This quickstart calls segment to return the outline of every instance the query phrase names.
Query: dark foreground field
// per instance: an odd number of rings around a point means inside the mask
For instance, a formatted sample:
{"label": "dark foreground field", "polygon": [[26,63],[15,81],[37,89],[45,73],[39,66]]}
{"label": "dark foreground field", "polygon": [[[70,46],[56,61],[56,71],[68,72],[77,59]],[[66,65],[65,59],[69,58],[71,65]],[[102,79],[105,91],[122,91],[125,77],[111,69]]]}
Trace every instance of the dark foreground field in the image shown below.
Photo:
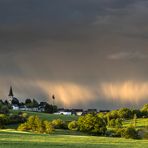
{"label": "dark foreground field", "polygon": [[146,140],[135,140],[119,138],[115,138],[99,137],[90,136],[70,135],[60,135],[54,134],[48,135],[34,134],[28,133],[18,132],[14,130],[1,130],[0,133],[0,148],[41,148],[45,147],[56,148],[99,148],[147,148],[148,144],[148,141]]}

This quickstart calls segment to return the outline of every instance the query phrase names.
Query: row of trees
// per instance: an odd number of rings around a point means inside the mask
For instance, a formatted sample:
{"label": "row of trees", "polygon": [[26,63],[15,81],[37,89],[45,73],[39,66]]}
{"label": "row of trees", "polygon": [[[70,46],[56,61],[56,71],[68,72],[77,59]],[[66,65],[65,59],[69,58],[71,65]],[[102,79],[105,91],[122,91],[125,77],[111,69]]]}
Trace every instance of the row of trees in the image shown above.
{"label": "row of trees", "polygon": [[100,118],[101,117],[105,117],[105,118],[110,120],[113,119],[121,118],[122,119],[133,119],[136,114],[136,116],[137,118],[148,117],[148,104],[145,104],[142,108],[138,110],[139,109],[133,110],[126,108],[122,108],[117,110],[113,110],[109,112],[104,115],[103,113],[99,113]]}
{"label": "row of trees", "polygon": [[[109,112],[105,114],[101,113],[96,114],[98,113],[87,114],[83,116],[79,117],[77,121],[73,121],[68,124],[68,128],[71,130],[75,130],[84,132],[95,135],[103,135],[115,137],[121,137],[137,139],[142,137],[139,134],[139,132],[145,133],[143,130],[139,129],[138,130],[135,128],[136,123],[136,118],[144,117],[148,117],[148,104],[146,104],[139,110],[131,110],[127,108],[122,108],[118,110],[114,110]],[[129,127],[125,127],[121,126],[124,124],[122,122],[127,119],[132,119],[132,121],[134,121]],[[134,122],[135,124],[133,124]]]}
{"label": "row of trees", "polygon": [[[139,135],[140,129],[138,131],[135,127],[131,126],[127,127],[122,127],[122,120],[117,118],[118,119],[112,119],[108,122],[106,122],[105,118],[100,117],[97,115],[89,114],[84,115],[86,116],[78,117],[80,118],[76,121],[73,121],[68,124],[68,128],[71,130],[79,131],[87,133],[93,135],[100,135],[112,137],[120,137],[136,139],[142,138],[142,137],[144,134],[141,136]],[[115,127],[113,128],[106,128],[108,127]],[[143,133],[145,132],[143,131],[142,131]]]}

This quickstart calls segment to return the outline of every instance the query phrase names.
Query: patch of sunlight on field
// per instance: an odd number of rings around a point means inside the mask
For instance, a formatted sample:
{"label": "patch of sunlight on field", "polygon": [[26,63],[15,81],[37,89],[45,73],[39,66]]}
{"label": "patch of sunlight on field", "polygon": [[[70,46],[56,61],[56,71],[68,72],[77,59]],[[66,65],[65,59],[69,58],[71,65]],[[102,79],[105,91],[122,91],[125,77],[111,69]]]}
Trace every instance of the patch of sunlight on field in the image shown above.
{"label": "patch of sunlight on field", "polygon": [[20,133],[30,133],[28,132],[22,131],[18,131],[13,129],[1,129],[0,131],[5,132]]}

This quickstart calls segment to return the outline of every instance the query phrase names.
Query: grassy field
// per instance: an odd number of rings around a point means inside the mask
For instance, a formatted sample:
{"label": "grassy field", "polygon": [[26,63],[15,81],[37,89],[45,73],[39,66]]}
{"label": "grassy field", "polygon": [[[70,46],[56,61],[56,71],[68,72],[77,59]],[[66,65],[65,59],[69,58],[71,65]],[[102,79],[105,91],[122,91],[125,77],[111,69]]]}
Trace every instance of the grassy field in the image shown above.
{"label": "grassy field", "polygon": [[[33,112],[25,111],[21,111],[26,113],[30,116],[31,115],[36,115],[40,118],[44,120],[53,121],[51,120],[58,119],[62,119],[64,121],[70,121],[77,120],[78,118],[78,116],[72,115],[66,115],[68,116],[64,115],[58,115],[45,113]],[[136,119],[136,126],[137,130],[139,128],[148,127],[148,118],[139,118],[141,119]],[[133,121],[134,120],[125,120],[123,123],[123,127],[127,127],[131,125],[132,125]],[[19,125],[10,125],[7,127],[12,128],[13,128],[13,129],[17,127]],[[17,114],[19,112],[17,111],[12,111],[13,114]]]}
{"label": "grassy field", "polygon": [[[45,120],[51,121],[55,119],[62,119],[64,121],[70,121],[77,120],[78,118],[78,116],[72,115],[66,115],[68,116],[64,115],[58,115],[45,113],[33,112],[32,112],[22,111],[28,114],[29,115],[36,115],[42,119]],[[141,119],[136,119],[136,128],[142,128],[148,126],[148,118],[139,118]],[[127,127],[131,125],[132,125],[133,121],[134,120],[125,120],[123,123],[123,127]],[[12,112],[17,114],[18,112],[19,111],[14,111]]]}
{"label": "grassy field", "polygon": [[[148,127],[148,118],[139,118],[141,119],[136,119],[136,128],[139,128]],[[127,120],[123,122],[123,127],[127,127],[133,124],[133,120]]]}
{"label": "grassy field", "polygon": [[[99,137],[95,136],[91,136],[78,131],[62,130],[55,130],[52,134],[48,135],[44,134],[36,134],[24,132],[19,132],[13,129],[16,127],[13,125],[8,127],[12,129],[0,130],[0,148],[29,148],[38,148],[42,147],[42,148],[46,147],[55,148],[70,148],[68,147],[77,148],[126,148],[124,147],[131,148],[147,148],[148,142],[148,140],[136,140],[120,138]],[[77,120],[78,117],[76,116],[55,115],[51,114],[41,113],[31,112],[27,112],[29,116],[30,115],[37,115],[42,119],[44,119],[50,121],[54,119],[61,119],[65,121],[68,121]],[[136,120],[136,124],[137,128],[142,128],[148,125],[148,118],[146,119],[138,119]],[[124,127],[130,126],[132,122],[132,120],[125,120],[123,124]],[[12,113],[16,113],[18,112],[14,112]]]}
{"label": "grassy field", "polygon": [[[40,118],[44,120],[53,121],[51,120],[58,119],[62,119],[64,121],[68,121],[77,120],[78,118],[78,116],[72,115],[66,115],[68,116],[64,115],[58,115],[45,113],[33,112],[21,111],[27,113],[29,115],[36,115]],[[15,114],[16,113],[17,115],[18,111],[11,111]]]}
{"label": "grassy field", "polygon": [[71,147],[74,148],[105,148],[126,148],[124,147],[131,148],[147,148],[148,142],[147,140],[132,140],[120,138],[116,138],[98,137],[91,136],[69,135],[53,134],[49,135],[25,133],[13,131],[14,130],[1,130],[0,133],[0,148],[27,148],[38,148],[42,147],[42,148],[46,147],[55,148],[67,148]]}

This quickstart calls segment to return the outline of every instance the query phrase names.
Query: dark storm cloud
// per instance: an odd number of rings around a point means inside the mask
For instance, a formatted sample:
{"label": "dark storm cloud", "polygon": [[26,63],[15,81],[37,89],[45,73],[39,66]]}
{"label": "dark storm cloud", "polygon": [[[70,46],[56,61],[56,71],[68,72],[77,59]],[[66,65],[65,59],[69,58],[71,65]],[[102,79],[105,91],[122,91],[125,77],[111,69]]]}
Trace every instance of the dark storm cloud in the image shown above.
{"label": "dark storm cloud", "polygon": [[[1,89],[6,91],[6,87],[11,83],[15,83],[17,94],[25,96],[27,94],[31,96],[48,96],[47,88],[53,89],[48,85],[44,82],[48,82],[55,85],[55,90],[61,98],[61,91],[67,99],[77,97],[71,91],[74,87],[80,95],[87,98],[91,97],[97,100],[107,96],[104,96],[100,92],[95,93],[98,86],[107,82],[115,84],[114,82],[134,81],[138,82],[135,85],[139,84],[144,87],[141,91],[145,90],[145,85],[140,84],[148,80],[148,70],[147,66],[148,60],[148,44],[147,40],[148,34],[148,23],[147,19],[148,13],[148,2],[145,0],[90,0],[38,0],[0,0],[0,82],[5,84]],[[87,86],[92,91],[83,96],[80,92],[81,89],[85,94],[87,89],[83,90]],[[107,106],[111,100],[104,101],[100,100],[102,106]],[[62,87],[66,87],[69,94]],[[88,102],[88,103],[95,107],[95,104]],[[114,106],[118,105],[118,101],[117,101]],[[58,83],[64,83],[62,86]],[[31,93],[30,89],[31,87],[33,91]],[[107,88],[111,85],[108,83]],[[141,94],[143,95],[145,100],[145,94]],[[43,86],[47,85],[45,89]],[[119,87],[123,88],[120,84]]]}

